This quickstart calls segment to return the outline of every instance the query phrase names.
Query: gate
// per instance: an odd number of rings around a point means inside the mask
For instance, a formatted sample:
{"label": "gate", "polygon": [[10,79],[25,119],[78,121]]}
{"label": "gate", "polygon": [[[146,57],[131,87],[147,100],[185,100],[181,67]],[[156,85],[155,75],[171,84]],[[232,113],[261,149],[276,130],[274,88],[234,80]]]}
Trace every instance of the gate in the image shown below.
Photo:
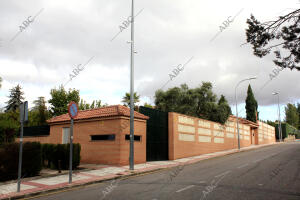
{"label": "gate", "polygon": [[149,117],[149,119],[147,122],[146,137],[146,160],[149,161],[153,161],[168,160],[168,112],[165,112],[154,109],[141,106],[139,108],[139,112]]}

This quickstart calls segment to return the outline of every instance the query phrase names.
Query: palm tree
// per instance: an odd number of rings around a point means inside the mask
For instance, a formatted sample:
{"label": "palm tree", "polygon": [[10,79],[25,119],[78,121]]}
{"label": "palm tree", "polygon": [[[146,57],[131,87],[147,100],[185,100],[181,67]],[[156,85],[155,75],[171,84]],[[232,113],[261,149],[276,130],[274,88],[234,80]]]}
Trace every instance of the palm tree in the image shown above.
{"label": "palm tree", "polygon": [[[130,93],[126,93],[124,97],[123,98],[122,102],[124,103],[124,106],[130,107]],[[139,98],[141,96],[137,95],[137,94],[135,91],[133,97],[134,95],[134,104],[139,102],[140,101]]]}

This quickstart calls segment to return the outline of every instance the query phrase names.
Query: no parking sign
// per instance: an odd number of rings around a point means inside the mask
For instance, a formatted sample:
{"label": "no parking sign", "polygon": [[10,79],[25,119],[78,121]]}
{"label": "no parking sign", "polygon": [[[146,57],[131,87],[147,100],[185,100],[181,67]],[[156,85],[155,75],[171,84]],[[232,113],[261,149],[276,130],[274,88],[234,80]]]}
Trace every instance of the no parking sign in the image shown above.
{"label": "no parking sign", "polygon": [[72,102],[69,103],[68,110],[69,115],[73,120],[76,116],[77,118],[78,112],[78,107],[76,103],[72,101]]}
{"label": "no parking sign", "polygon": [[69,183],[72,183],[72,165],[73,149],[73,119],[77,117],[78,113],[78,105],[74,102],[73,101],[69,103],[68,110],[69,115],[71,119],[70,137],[70,151],[69,168]]}

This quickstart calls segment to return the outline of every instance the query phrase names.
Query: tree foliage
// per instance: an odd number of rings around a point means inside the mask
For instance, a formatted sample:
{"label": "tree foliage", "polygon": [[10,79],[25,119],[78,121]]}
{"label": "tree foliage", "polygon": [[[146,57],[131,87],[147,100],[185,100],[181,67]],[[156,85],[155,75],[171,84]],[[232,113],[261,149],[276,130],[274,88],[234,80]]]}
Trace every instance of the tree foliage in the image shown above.
{"label": "tree foliage", "polygon": [[19,128],[19,121],[18,123],[19,115],[19,111],[15,112],[10,111],[5,113],[0,113],[0,144],[12,142],[14,141],[16,134]]}
{"label": "tree foliage", "polygon": [[285,114],[286,116],[285,121],[289,124],[295,127],[298,127],[299,125],[299,114],[295,105],[288,103],[286,107],[285,108]]}
{"label": "tree foliage", "polygon": [[278,120],[274,121],[276,122],[269,120],[265,121],[267,122],[263,121],[264,122],[271,126],[276,127],[276,124],[278,124]]}
{"label": "tree foliage", "polygon": [[[300,104],[299,103],[297,103],[297,112],[298,112],[298,116],[299,116],[299,124],[297,128],[300,130]],[[300,134],[300,133],[299,134]],[[300,136],[300,135],[299,136]]]}
{"label": "tree foliage", "polygon": [[106,106],[107,104],[102,105],[101,102],[101,100],[94,100],[91,104],[87,103],[82,99],[81,99],[79,104],[78,107],[79,105],[79,110],[85,110],[99,108]]}
{"label": "tree foliage", "polygon": [[300,63],[300,49],[299,42],[300,44],[299,35],[300,31],[299,27],[300,23],[300,9],[297,9],[283,16],[279,16],[278,19],[273,20],[261,23],[252,15],[251,15],[250,19],[247,19],[248,28],[246,29],[247,43],[251,43],[253,50],[253,54],[261,58],[267,55],[272,52],[275,54],[275,58],[273,61],[276,65],[283,68],[287,68],[300,70],[299,61]]}
{"label": "tree foliage", "polygon": [[17,110],[24,99],[23,94],[24,96],[24,92],[22,92],[22,89],[20,85],[18,84],[17,86],[11,89],[10,90],[10,95],[8,97],[9,99],[7,103],[6,101],[7,106],[5,107],[6,111],[7,112],[11,111],[15,112]]}
{"label": "tree foliage", "polygon": [[72,101],[76,102],[78,105],[78,103],[80,99],[79,90],[71,89],[70,88],[68,92],[67,93],[63,86],[60,86],[59,89],[53,88],[55,89],[51,89],[50,96],[51,94],[51,98],[48,102],[51,104],[50,108],[50,112],[52,116],[56,116],[67,113],[68,111],[68,104]]}
{"label": "tree foliage", "polygon": [[258,108],[258,104],[256,100],[252,91],[251,85],[249,84],[247,92],[246,103],[245,107],[246,109],[246,119],[248,120],[256,123],[256,113]]}
{"label": "tree foliage", "polygon": [[[122,99],[122,101],[124,104],[124,106],[130,107],[130,93],[125,93],[125,95]],[[134,100],[134,104],[138,103],[140,100],[139,101],[140,96],[136,94],[138,93],[134,92],[133,98]]]}
{"label": "tree foliage", "polygon": [[46,97],[38,97],[38,99],[33,102],[34,104],[33,110],[29,111],[28,117],[29,121],[28,126],[38,126],[45,125],[47,124],[46,120],[49,119],[49,112],[47,109],[45,98]]}
{"label": "tree foliage", "polygon": [[152,106],[152,105],[145,102],[143,106],[149,108],[153,108],[154,110],[154,106]]}
{"label": "tree foliage", "polygon": [[155,94],[155,104],[157,109],[168,112],[176,112],[188,115],[210,120],[224,124],[227,120],[231,112],[230,106],[228,104],[224,96],[222,95],[218,103],[217,100],[217,96],[213,93],[212,88],[212,84],[209,82],[203,82],[200,86],[189,90],[188,85],[184,84],[179,87],[170,88],[166,91],[161,90],[157,90]]}

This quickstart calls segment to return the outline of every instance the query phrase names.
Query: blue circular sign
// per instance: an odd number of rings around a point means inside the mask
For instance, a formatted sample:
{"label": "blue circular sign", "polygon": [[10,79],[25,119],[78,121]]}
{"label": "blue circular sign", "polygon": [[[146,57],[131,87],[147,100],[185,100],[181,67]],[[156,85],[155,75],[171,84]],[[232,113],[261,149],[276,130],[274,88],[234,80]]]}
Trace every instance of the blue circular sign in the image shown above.
{"label": "blue circular sign", "polygon": [[69,113],[69,115],[71,118],[75,118],[78,114],[78,107],[76,103],[74,102],[70,102],[68,109]]}

